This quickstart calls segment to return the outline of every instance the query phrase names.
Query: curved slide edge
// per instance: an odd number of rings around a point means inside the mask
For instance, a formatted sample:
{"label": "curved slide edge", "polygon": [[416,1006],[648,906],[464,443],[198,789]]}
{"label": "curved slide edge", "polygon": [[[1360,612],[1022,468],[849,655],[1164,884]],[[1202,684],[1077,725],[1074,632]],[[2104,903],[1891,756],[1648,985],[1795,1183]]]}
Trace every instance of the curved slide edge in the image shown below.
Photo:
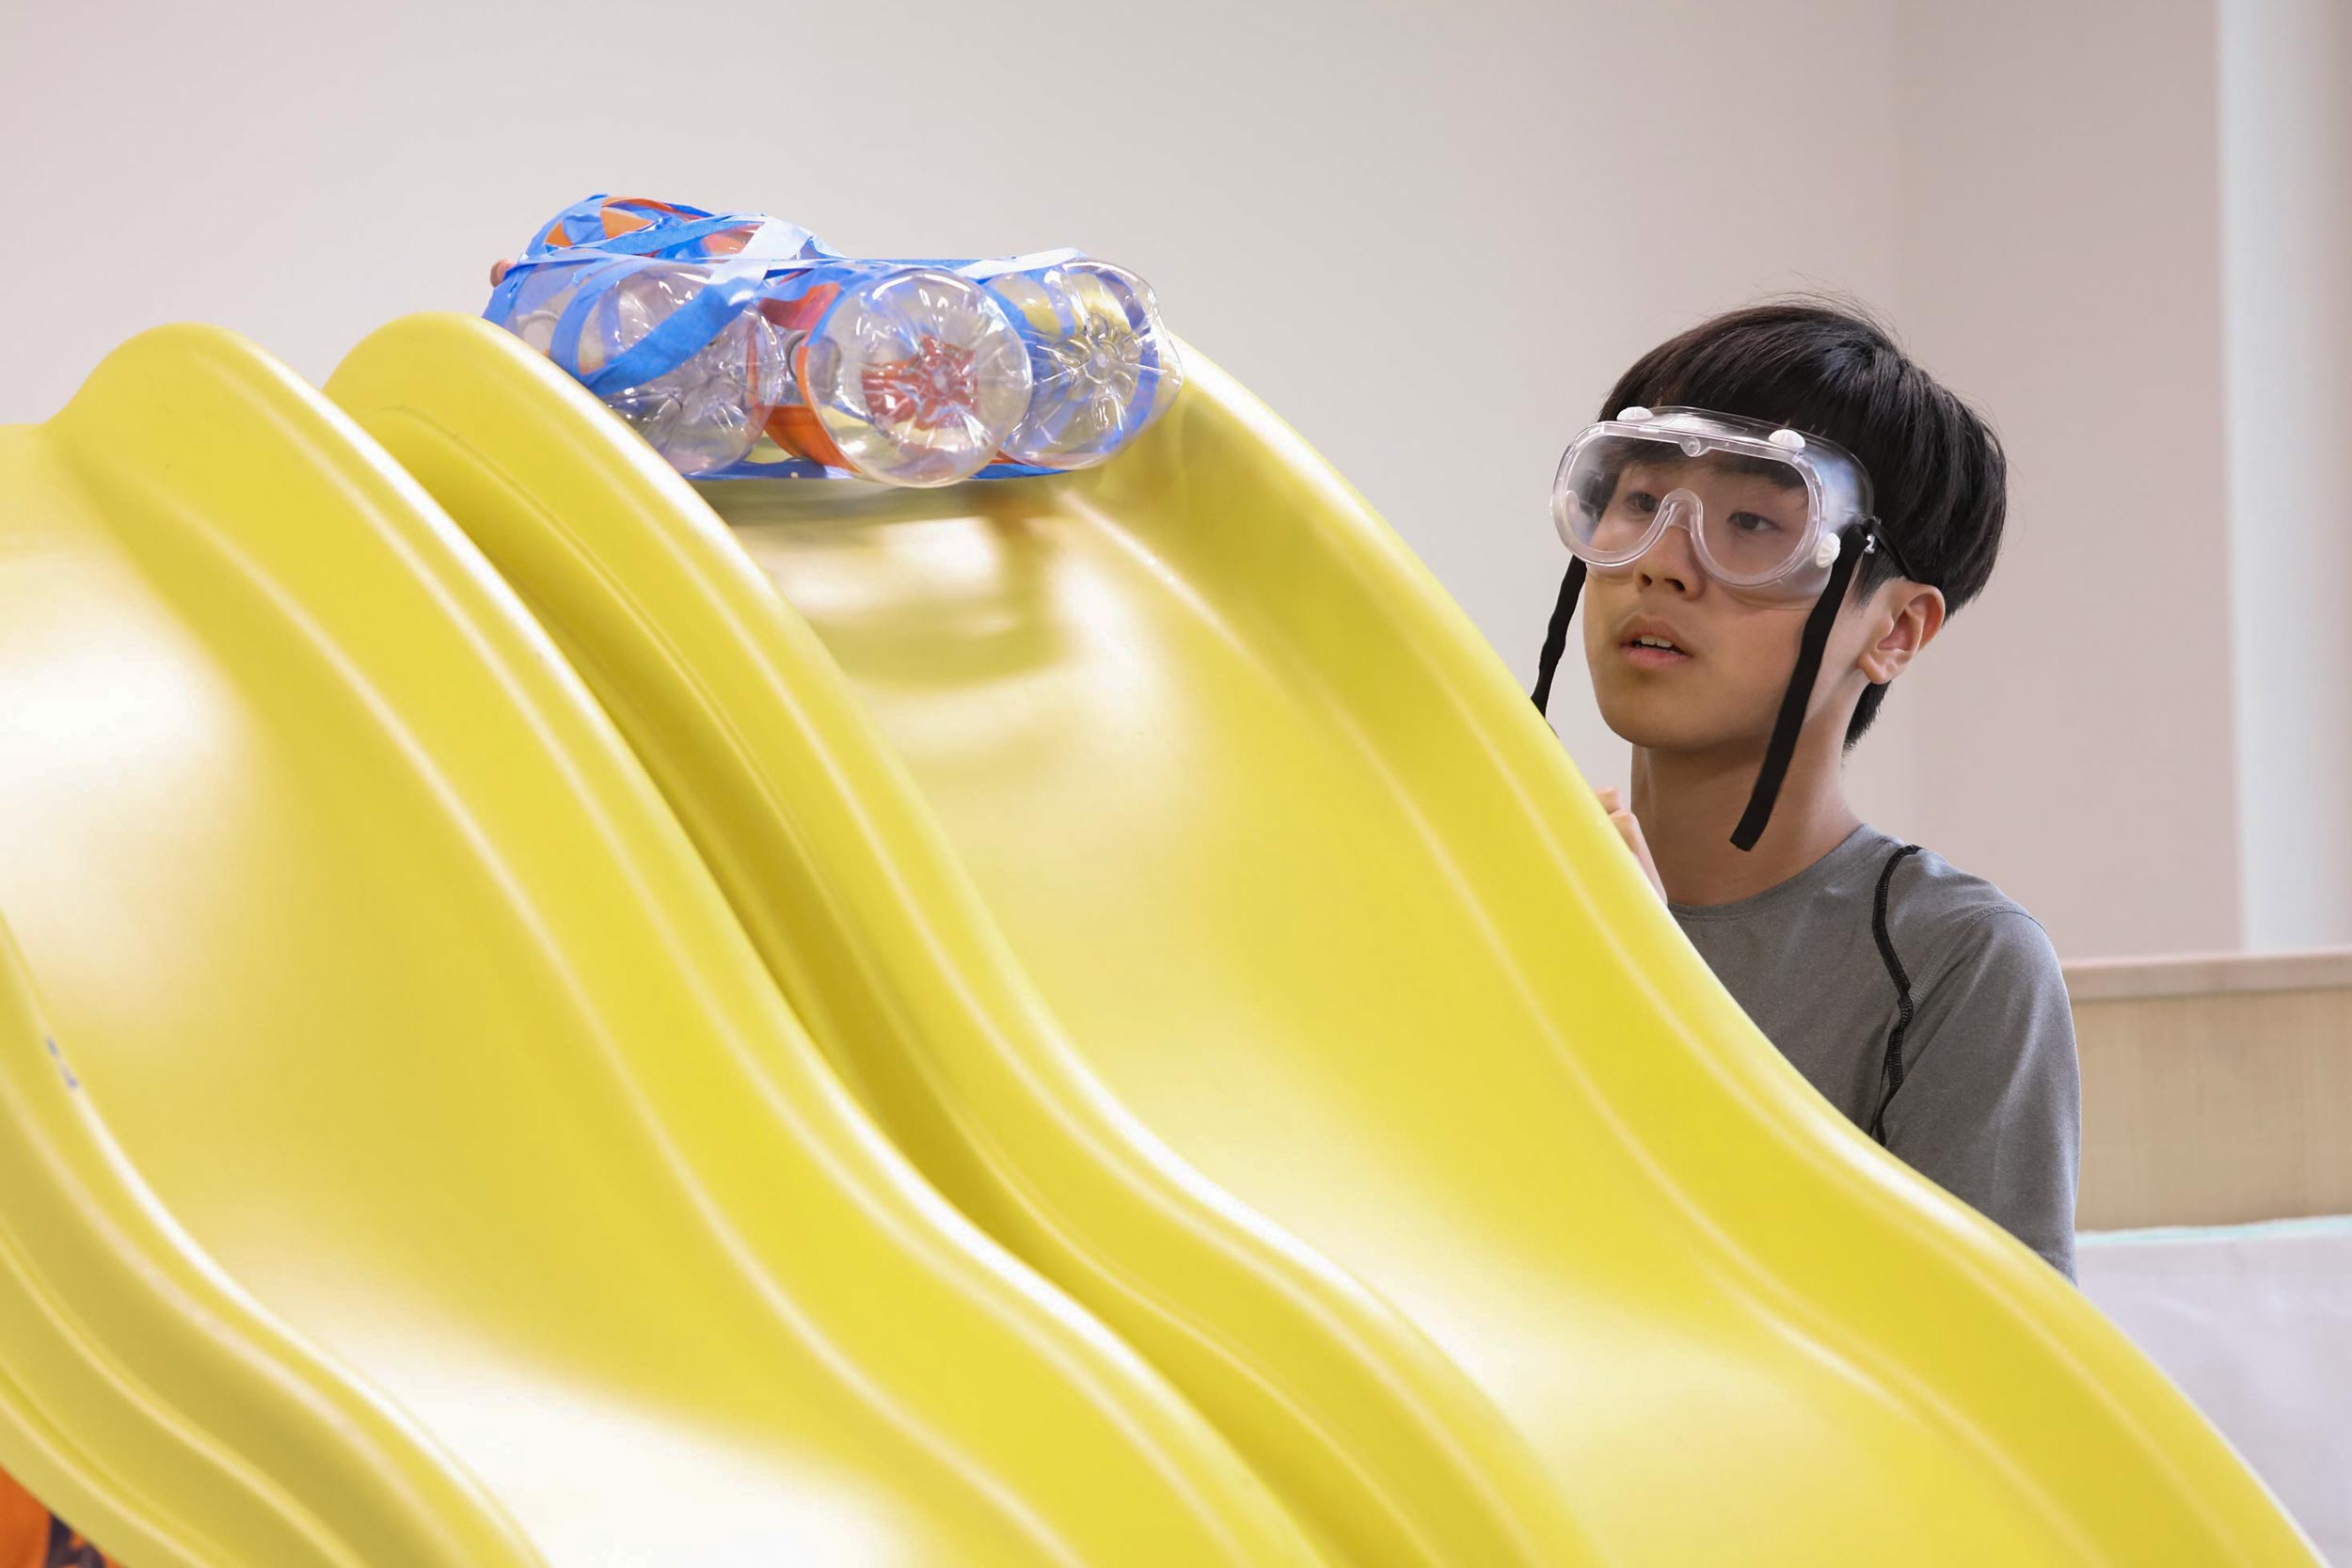
{"label": "curved slide edge", "polygon": [[162,1209],[118,1148],[72,1069],[72,1052],[44,1022],[22,956],[3,922],[0,926],[0,1466],[116,1559],[144,1568],[355,1568],[391,1561],[419,1568],[542,1568],[542,1560],[477,1482],[398,1412],[261,1308],[214,1265]]}
{"label": "curved slide edge", "polygon": [[1062,1037],[883,745],[845,696],[823,651],[686,483],[565,376],[507,335],[470,318],[424,314],[389,325],[352,351],[326,389],[433,494],[536,613],[628,737],[714,871],[763,958],[838,1069],[925,1174],[966,1212],[1126,1338],[1210,1417],[1311,1528],[1349,1562],[1419,1568],[1473,1561],[1493,1568],[1597,1560],[1517,1434],[1454,1364],[1393,1308],[1324,1257],[1209,1183],[1120,1109]]}

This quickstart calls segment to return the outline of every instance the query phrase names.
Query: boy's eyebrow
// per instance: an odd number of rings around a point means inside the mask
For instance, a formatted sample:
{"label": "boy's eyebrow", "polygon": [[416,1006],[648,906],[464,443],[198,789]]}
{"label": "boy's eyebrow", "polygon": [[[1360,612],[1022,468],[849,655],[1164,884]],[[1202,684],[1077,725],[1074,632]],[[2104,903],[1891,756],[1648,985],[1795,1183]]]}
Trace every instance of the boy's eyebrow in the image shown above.
{"label": "boy's eyebrow", "polygon": [[1807,488],[1803,475],[1789,464],[1763,458],[1732,453],[1722,460],[1720,466],[1729,472],[1761,478],[1780,487],[1800,490]]}

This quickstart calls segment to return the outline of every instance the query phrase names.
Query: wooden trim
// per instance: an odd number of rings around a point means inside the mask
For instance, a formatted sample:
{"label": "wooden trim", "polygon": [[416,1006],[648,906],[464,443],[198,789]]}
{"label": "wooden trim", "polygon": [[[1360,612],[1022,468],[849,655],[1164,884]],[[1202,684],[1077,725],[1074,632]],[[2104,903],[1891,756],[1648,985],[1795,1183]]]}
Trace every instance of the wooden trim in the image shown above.
{"label": "wooden trim", "polygon": [[2082,1077],[2083,1139],[2077,1225],[2086,1229],[2223,1224],[2352,1212],[2352,985],[2304,986],[2311,970],[2275,967],[2267,978],[2297,981],[2268,990],[2222,982],[2212,990],[2075,999],[2074,1014]]}
{"label": "wooden trim", "polygon": [[2062,965],[2070,997],[2076,1003],[2158,997],[2352,989],[2352,948],[2297,952],[2185,955],[2148,958],[2110,958],[2076,960]]}

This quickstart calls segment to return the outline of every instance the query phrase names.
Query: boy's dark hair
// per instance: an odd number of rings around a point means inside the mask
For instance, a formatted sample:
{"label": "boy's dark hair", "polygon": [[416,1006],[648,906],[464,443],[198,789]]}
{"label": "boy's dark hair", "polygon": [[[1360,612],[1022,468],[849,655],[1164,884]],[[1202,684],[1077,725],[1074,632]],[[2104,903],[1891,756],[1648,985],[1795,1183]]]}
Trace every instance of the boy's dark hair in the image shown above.
{"label": "boy's dark hair", "polygon": [[[1645,354],[1619,380],[1597,417],[1606,420],[1627,406],[1689,406],[1769,420],[1832,440],[1852,454],[1870,475],[1878,517],[1915,572],[1945,595],[1948,613],[1955,613],[1983,589],[1994,565],[2006,515],[2006,456],[1985,420],[1903,353],[1887,329],[1852,304],[1798,297],[1735,310],[1704,322]],[[1870,728],[1887,689],[1871,685],[1860,699],[1844,738],[1849,749]],[[1863,597],[1896,573],[1881,553],[1864,559],[1852,593]]]}

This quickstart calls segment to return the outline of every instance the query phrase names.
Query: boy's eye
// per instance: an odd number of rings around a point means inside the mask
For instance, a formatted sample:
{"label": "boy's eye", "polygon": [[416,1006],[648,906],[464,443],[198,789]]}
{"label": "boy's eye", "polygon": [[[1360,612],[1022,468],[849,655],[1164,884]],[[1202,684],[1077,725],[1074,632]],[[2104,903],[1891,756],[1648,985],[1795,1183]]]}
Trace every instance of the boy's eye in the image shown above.
{"label": "boy's eye", "polygon": [[1772,518],[1751,512],[1734,512],[1729,520],[1730,526],[1738,532],[1749,535],[1758,535],[1782,531],[1780,524]]}
{"label": "boy's eye", "polygon": [[1659,498],[1652,493],[1636,490],[1629,493],[1624,499],[1628,508],[1638,515],[1646,516],[1656,513],[1660,503]]}

